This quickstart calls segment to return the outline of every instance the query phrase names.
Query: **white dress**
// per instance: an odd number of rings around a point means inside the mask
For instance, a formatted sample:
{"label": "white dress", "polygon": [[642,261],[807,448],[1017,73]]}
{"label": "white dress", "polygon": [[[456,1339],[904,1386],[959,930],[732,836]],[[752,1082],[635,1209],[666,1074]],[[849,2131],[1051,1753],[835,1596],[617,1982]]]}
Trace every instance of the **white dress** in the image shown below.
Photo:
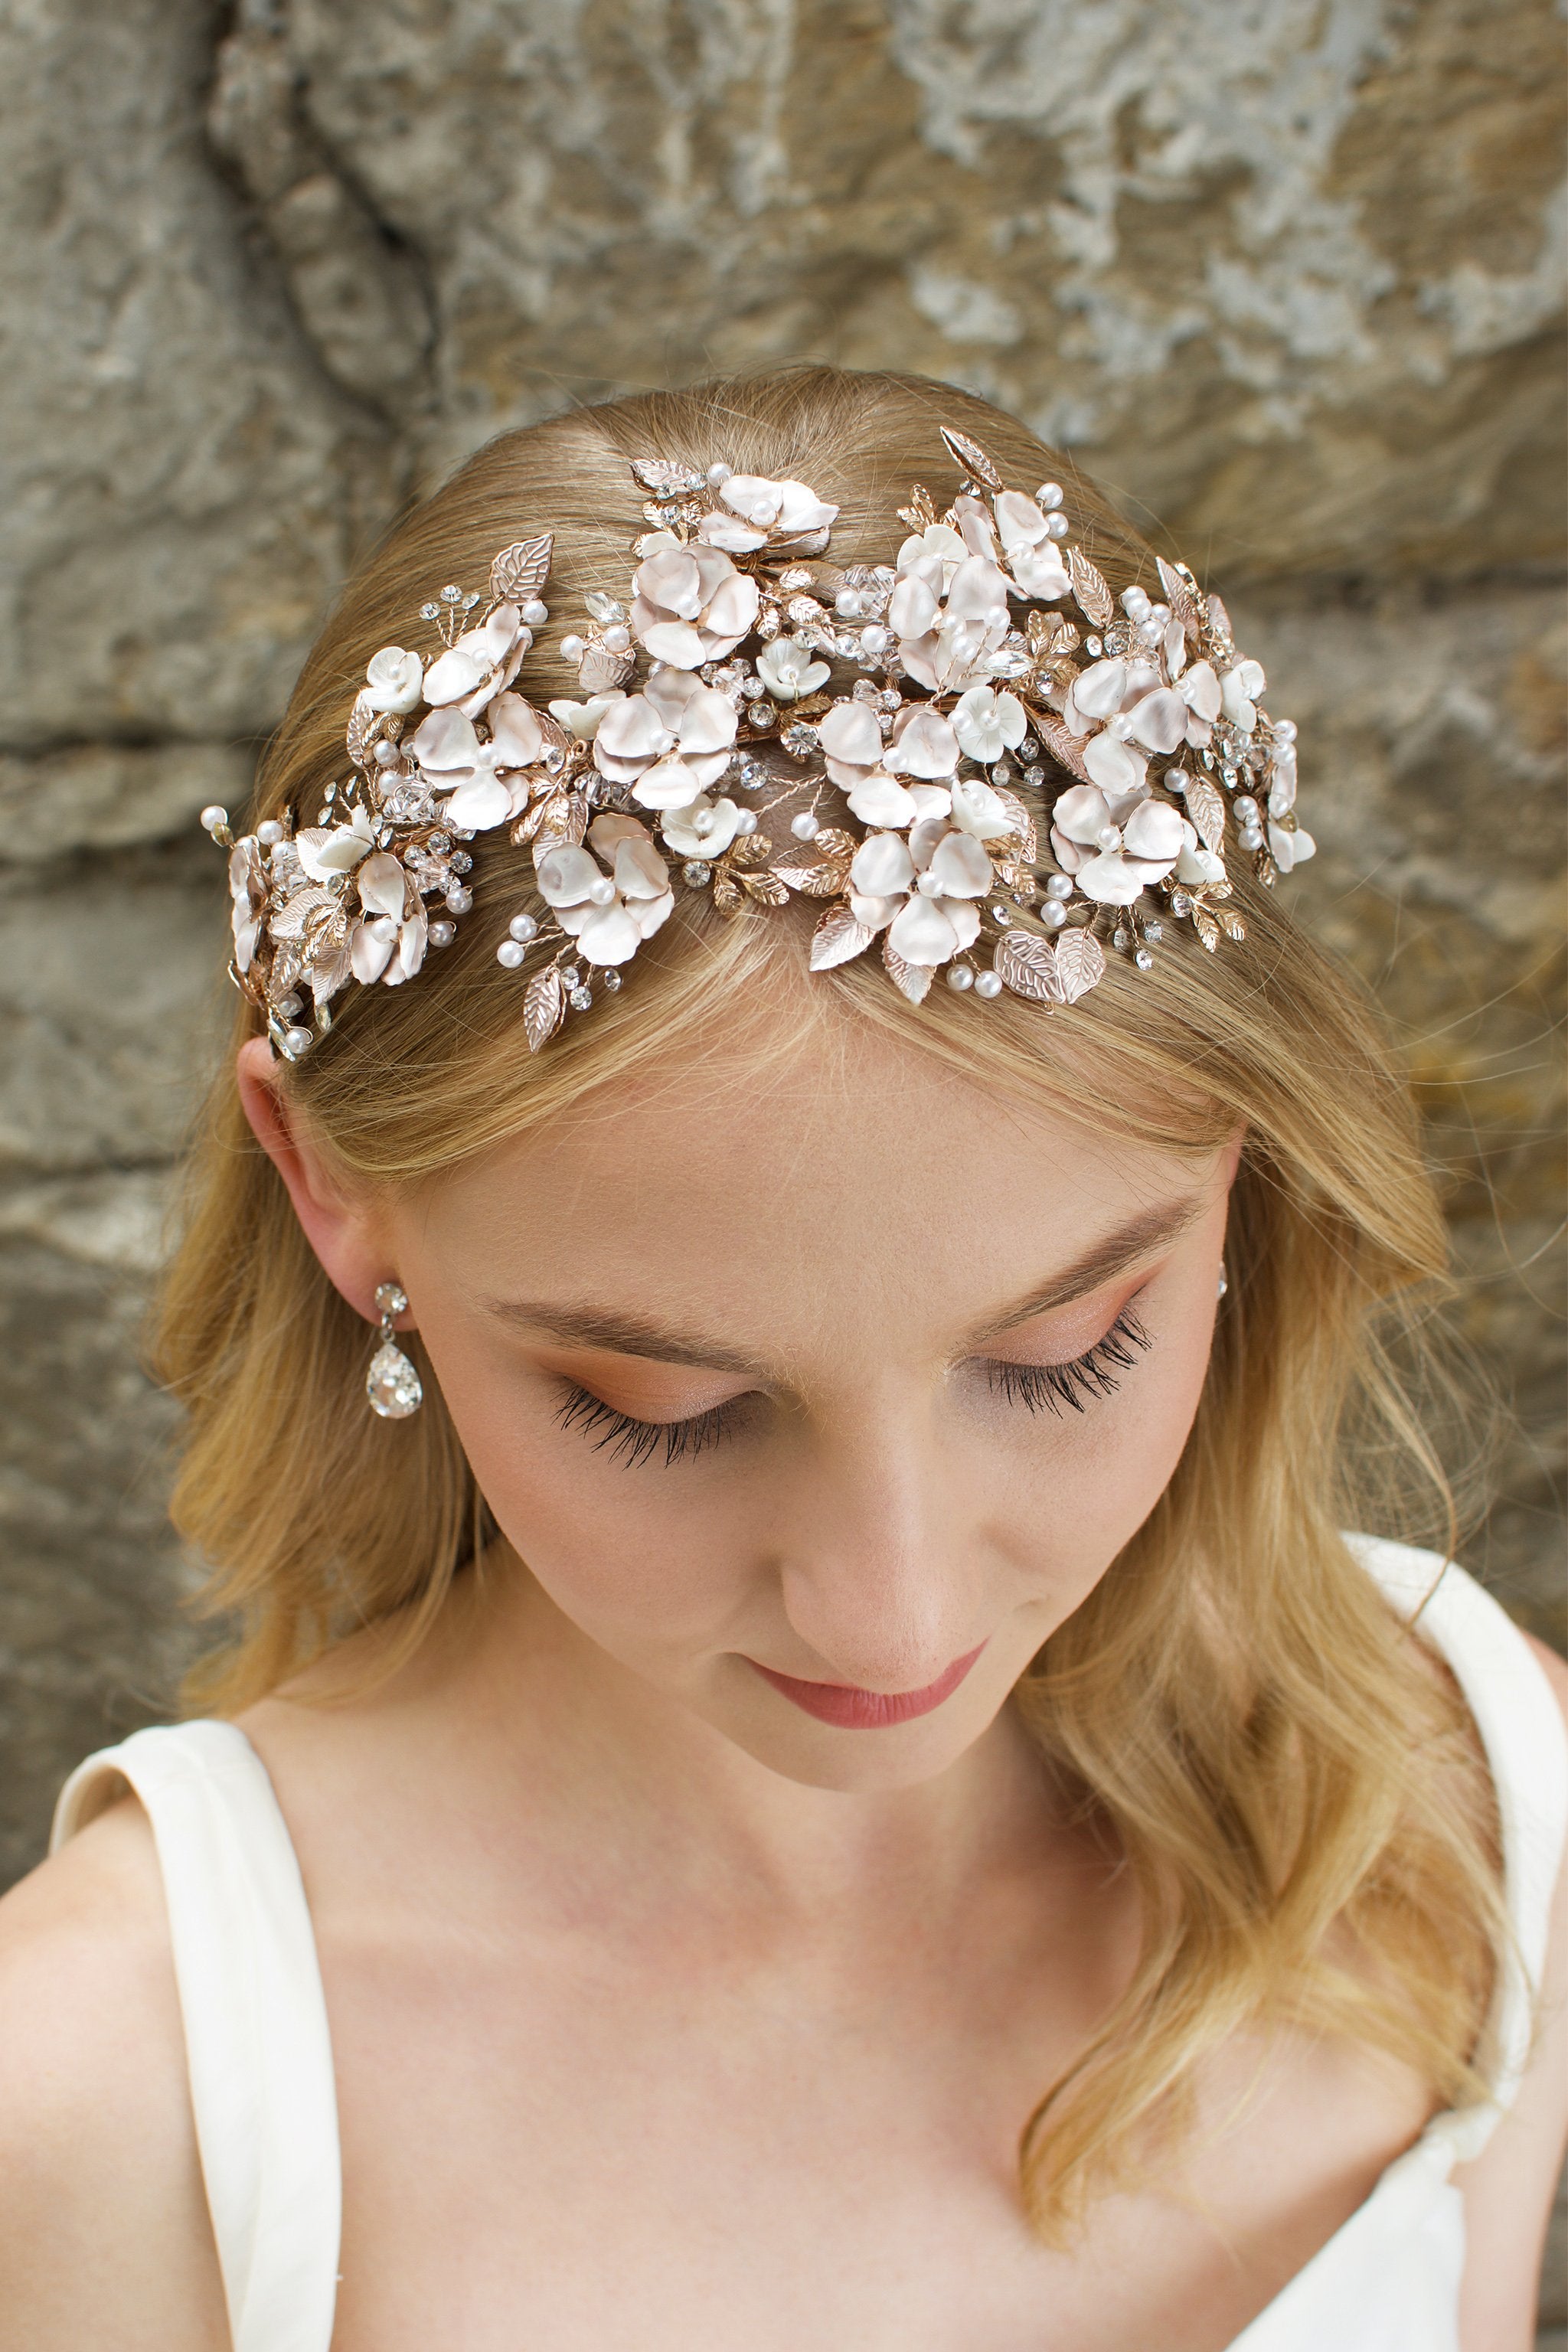
{"label": "white dress", "polygon": [[[236,2352],[330,2352],[338,2273],[342,2186],[332,2055],[310,1919],[292,1844],[261,1760],[237,1727],[212,1720],[144,1730],[79,1766],[60,1794],[52,1842],[56,1848],[131,1784],[150,1817],[164,1882],[198,2143]],[[1421,1630],[1451,1667],[1477,1719],[1498,1792],[1515,1951],[1498,1990],[1495,2023],[1503,2061],[1492,2103],[1440,2115],[1383,2175],[1367,2200],[1229,2347],[1240,2352],[1458,2352],[1458,2303],[1465,2254],[1463,2200],[1449,2177],[1455,2164],[1477,2155],[1517,2089],[1531,2043],[1533,1989],[1543,1965],[1550,1900],[1568,1826],[1568,1732],[1540,1664],[1498,1605],[1463,1571],[1431,1554],[1358,1537],[1356,1549],[1402,1614],[1422,1606]]]}

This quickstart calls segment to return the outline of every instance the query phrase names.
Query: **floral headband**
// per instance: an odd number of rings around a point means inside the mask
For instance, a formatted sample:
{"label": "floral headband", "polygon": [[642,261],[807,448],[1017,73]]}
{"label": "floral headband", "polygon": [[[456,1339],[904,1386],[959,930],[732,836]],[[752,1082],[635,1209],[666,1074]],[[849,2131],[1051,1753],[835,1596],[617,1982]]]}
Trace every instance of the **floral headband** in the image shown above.
{"label": "floral headband", "polygon": [[[621,982],[621,970],[672,913],[678,884],[738,918],[784,907],[797,894],[821,901],[810,963],[823,970],[879,947],[892,982],[919,1003],[941,970],[953,990],[1070,1004],[1103,976],[1106,941],[1146,971],[1168,918],[1192,924],[1205,949],[1245,937],[1224,863],[1228,831],[1265,884],[1314,853],[1296,817],[1296,729],[1261,710],[1262,667],[1237,653],[1225,607],[1182,566],[1158,562],[1160,598],[1135,585],[1117,597],[1070,533],[1059,485],[1018,492],[967,436],[942,430],[964,483],[941,518],[923,487],[898,512],[909,530],[894,565],[837,567],[826,555],[838,509],[804,484],[652,459],[633,465],[652,530],[636,541],[628,601],[591,593],[584,632],[562,639],[584,695],[539,707],[514,685],[542,624],[552,537],[519,541],[494,558],[486,598],[449,585],[420,613],[440,638],[430,658],[393,646],[375,654],[347,725],[348,779],[326,785],[313,824],[271,819],[237,841],[220,807],[201,822],[230,856],[236,982],[265,1015],[276,1052],[298,1060],[331,1028],[332,1001],[347,983],[407,982],[473,906],[471,841],[501,827],[532,850],[537,903],[512,917],[496,957],[523,977],[522,1020],[532,1050]],[[802,803],[777,853],[763,822],[787,799]],[[803,773],[785,779],[758,753],[775,741]],[[860,673],[847,691],[829,691],[835,667]]]}

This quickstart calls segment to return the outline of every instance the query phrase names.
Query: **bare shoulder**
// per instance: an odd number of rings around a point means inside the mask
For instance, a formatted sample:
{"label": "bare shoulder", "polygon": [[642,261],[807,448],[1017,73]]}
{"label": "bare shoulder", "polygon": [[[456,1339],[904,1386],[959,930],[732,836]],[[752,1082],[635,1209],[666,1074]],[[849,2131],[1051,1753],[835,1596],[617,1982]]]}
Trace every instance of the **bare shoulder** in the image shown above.
{"label": "bare shoulder", "polygon": [[210,2352],[226,2342],[221,2289],[205,2210],[186,2085],[184,2044],[156,1852],[140,1805],[122,1800],[0,1901],[0,2352],[76,2352],[83,2343],[113,2343],[119,2352]]}
{"label": "bare shoulder", "polygon": [[[1565,1853],[1559,1864],[1533,2053],[1516,2098],[1481,2156],[1458,2172],[1465,2191],[1468,2250],[1462,2311],[1462,2342],[1466,2352],[1526,2352],[1534,2340],[1534,2292],[1550,2209],[1568,2140],[1568,1858]],[[1568,1664],[1539,1639],[1527,1638],[1568,1725]]]}

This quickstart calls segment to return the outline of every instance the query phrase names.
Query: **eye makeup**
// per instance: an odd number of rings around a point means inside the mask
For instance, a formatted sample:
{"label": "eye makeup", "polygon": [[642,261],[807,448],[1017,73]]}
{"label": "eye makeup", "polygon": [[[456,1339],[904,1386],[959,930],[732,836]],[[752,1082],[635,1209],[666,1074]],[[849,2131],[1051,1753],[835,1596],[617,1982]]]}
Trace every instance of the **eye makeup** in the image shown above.
{"label": "eye makeup", "polygon": [[1077,1358],[1057,1362],[1033,1363],[997,1359],[982,1359],[991,1391],[1033,1413],[1044,1411],[1059,1417],[1064,1405],[1081,1414],[1089,1402],[1114,1393],[1121,1386],[1116,1373],[1133,1369],[1141,1354],[1147,1352],[1153,1343],[1130,1306],[1123,1308],[1101,1338]]}

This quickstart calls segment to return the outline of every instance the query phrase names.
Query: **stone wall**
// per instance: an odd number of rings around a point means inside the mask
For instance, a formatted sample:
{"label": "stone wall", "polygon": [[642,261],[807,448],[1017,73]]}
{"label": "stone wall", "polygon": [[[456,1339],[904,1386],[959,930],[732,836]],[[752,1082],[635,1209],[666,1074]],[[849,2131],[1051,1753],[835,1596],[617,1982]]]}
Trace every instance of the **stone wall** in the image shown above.
{"label": "stone wall", "polygon": [[242,803],[253,754],[344,567],[399,503],[498,428],[601,393],[803,354],[926,371],[994,396],[1063,443],[1216,572],[1301,725],[1320,858],[1295,892],[1298,907],[1374,982],[1406,1033],[1449,1184],[1469,1331],[1519,1402],[1485,1561],[1521,1616],[1556,1633],[1560,1485],[1552,962],[1561,915],[1559,768],[1568,657],[1560,596],[1561,24],[1549,0],[19,0],[0,26],[0,193],[9,289],[0,434],[8,470],[0,636],[0,1880],[37,1853],[51,1789],[76,1755],[163,1706],[185,1642],[174,1610],[184,1575],[159,1514],[171,1414],[136,1369],[136,1322],[157,1255],[166,1174],[211,1036],[224,911],[212,853],[191,822],[206,800]]}

